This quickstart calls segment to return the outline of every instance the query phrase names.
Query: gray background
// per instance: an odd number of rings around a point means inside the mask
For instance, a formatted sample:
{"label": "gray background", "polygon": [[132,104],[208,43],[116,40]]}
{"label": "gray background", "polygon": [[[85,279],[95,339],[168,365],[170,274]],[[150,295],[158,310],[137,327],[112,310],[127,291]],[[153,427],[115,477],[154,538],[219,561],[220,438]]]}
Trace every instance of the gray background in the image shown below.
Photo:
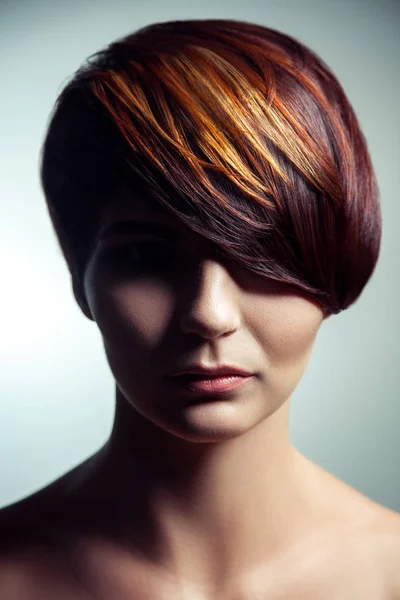
{"label": "gray background", "polygon": [[68,273],[52,231],[39,185],[38,156],[51,108],[64,83],[87,56],[116,38],[151,22],[182,18],[231,18],[252,21],[276,28],[297,38],[318,53],[339,78],[354,107],[368,142],[380,189],[384,223],[382,249],[377,269],[358,302],[345,312],[328,320],[320,329],[308,368],[293,396],[289,435],[294,445],[309,458],[376,501],[400,512],[399,363],[399,187],[399,46],[400,4],[396,1],[380,1],[230,0],[193,2],[104,0],[91,2],[87,0],[17,2],[0,0],[1,87],[0,102],[0,269],[2,286],[0,299],[0,507],[10,504],[40,489],[96,451],[106,441],[111,429],[114,407],[114,385],[97,328],[81,314],[73,298]]}

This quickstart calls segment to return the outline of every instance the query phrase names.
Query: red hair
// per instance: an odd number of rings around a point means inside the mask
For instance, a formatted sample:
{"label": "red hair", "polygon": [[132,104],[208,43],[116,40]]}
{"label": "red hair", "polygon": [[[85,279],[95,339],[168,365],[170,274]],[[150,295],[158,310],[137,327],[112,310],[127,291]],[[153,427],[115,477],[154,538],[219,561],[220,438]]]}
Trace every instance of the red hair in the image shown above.
{"label": "red hair", "polygon": [[192,20],[155,23],[110,44],[107,48],[93,55],[65,87],[56,103],[43,148],[41,177],[50,215],[72,275],[81,279],[94,240],[99,216],[105,204],[112,202],[122,181],[132,189],[132,202],[143,187],[187,226],[213,242],[220,253],[256,273],[296,286],[322,304],[328,313],[336,313],[350,306],[359,296],[370,277],[378,259],[381,235],[381,216],[377,186],[366,143],[353,110],[339,82],[324,62],[305,46],[289,36],[261,25],[231,20]]}

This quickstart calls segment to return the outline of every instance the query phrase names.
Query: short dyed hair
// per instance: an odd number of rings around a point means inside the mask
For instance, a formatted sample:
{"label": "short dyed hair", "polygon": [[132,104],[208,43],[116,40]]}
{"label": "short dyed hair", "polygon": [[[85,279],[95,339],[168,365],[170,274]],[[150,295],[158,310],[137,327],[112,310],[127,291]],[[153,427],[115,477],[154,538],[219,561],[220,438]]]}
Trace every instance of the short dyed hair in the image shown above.
{"label": "short dyed hair", "polygon": [[115,199],[122,183],[132,191],[132,202],[142,189],[194,231],[211,241],[222,255],[260,275],[296,286],[323,306],[327,314],[335,314],[351,305],[359,296],[377,264],[381,237],[381,215],[377,185],[366,142],[353,110],[337,78],[315,53],[288,35],[260,25],[234,20],[213,19],[205,20],[180,20],[152,24],[116,41],[90,57],[66,85],[56,101],[42,149],[41,180],[51,220],[72,276],[81,282],[93,244],[101,210]]}

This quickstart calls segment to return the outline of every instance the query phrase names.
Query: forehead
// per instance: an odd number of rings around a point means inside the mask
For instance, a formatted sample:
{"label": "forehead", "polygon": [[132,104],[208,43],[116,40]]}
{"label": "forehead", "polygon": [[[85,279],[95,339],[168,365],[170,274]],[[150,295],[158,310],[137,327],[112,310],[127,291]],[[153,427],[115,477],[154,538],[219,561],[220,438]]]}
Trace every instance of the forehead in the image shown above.
{"label": "forehead", "polygon": [[100,221],[100,229],[116,221],[127,220],[133,220],[153,222],[167,225],[189,235],[196,235],[175,216],[164,207],[146,190],[142,190],[135,192],[124,189],[117,193],[112,201],[103,209]]}
{"label": "forehead", "polygon": [[151,231],[153,223],[156,236],[158,232],[157,224],[169,231],[166,237],[178,242],[184,242],[203,252],[215,251],[214,244],[205,237],[189,228],[147,191],[134,192],[124,189],[113,197],[112,201],[105,206],[100,216],[100,222],[97,228],[96,240],[102,239],[104,230],[111,230],[126,231],[124,223],[128,223],[128,228],[131,232],[130,224],[135,222],[143,223],[143,228],[146,232]]}

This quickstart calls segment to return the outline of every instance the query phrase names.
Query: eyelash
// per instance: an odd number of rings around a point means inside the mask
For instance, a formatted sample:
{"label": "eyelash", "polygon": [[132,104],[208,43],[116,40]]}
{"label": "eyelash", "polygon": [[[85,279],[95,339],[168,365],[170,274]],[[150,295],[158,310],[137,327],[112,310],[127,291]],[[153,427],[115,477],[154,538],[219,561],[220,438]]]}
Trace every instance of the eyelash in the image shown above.
{"label": "eyelash", "polygon": [[[170,265],[173,258],[174,253],[169,247],[164,244],[155,242],[144,241],[135,243],[125,244],[111,251],[112,260],[125,266],[130,266],[136,268],[148,267],[153,268],[161,266],[164,267]],[[139,255],[139,259],[136,255],[136,258],[132,257],[131,253],[132,251]],[[141,253],[146,255],[142,258],[140,258]]]}

